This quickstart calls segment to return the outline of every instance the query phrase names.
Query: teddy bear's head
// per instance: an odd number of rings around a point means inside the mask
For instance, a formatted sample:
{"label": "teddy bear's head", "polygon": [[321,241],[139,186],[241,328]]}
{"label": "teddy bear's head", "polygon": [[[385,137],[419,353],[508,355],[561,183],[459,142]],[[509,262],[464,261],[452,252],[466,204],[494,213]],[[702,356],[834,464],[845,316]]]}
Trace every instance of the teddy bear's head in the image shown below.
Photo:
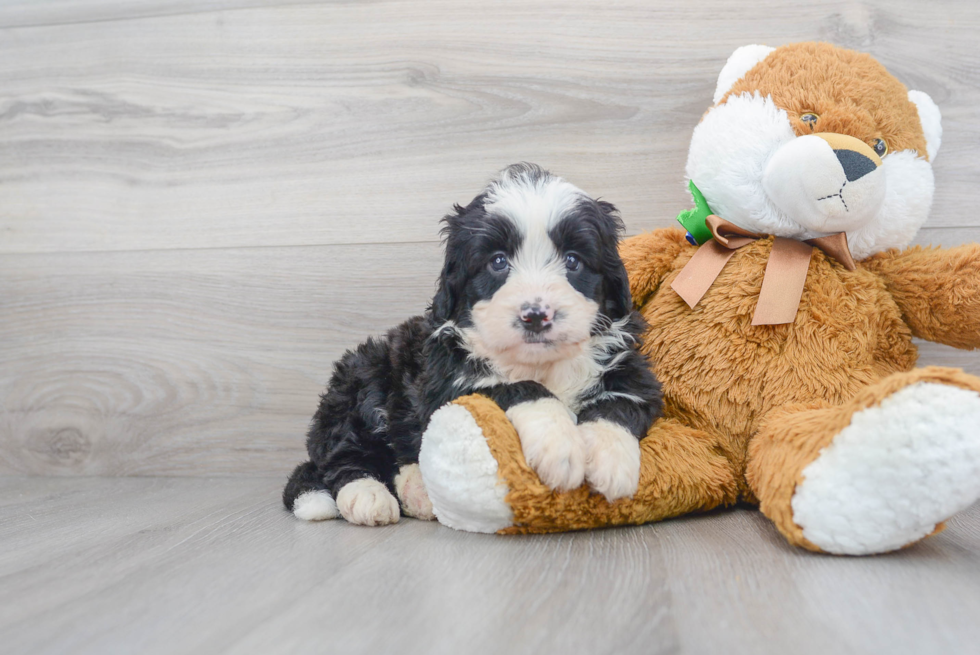
{"label": "teddy bear's head", "polygon": [[774,48],[751,44],[734,51],[719,76],[713,104],[693,133],[687,165],[687,176],[702,193],[713,213],[749,231],[801,239],[846,232],[852,255],[858,260],[880,251],[907,246],[928,216],[934,187],[931,163],[939,148],[941,136],[940,111],[924,92],[910,91],[872,57],[823,43],[800,43]]}

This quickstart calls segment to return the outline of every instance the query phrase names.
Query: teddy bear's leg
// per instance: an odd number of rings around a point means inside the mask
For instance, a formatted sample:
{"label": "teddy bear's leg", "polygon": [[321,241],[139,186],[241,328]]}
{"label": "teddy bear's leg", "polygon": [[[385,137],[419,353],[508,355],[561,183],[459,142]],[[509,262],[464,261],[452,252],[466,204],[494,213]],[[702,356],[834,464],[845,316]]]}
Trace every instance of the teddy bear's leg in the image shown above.
{"label": "teddy bear's leg", "polygon": [[750,444],[747,480],[763,511],[790,542],[813,550],[839,554],[872,554],[898,549],[943,529],[942,522],[980,498],[980,379],[955,369],[932,367],[892,375],[860,392],[853,400],[836,407],[820,401],[807,405],[784,406],[767,415]]}
{"label": "teddy bear's leg", "polygon": [[635,496],[610,502],[586,486],[560,493],[543,484],[524,458],[518,434],[502,410],[489,399],[476,395],[458,399],[434,413],[423,438],[419,464],[435,514],[441,523],[457,529],[482,532],[554,532],[626,524],[640,524],[733,503],[740,493],[734,466],[724,454],[716,436],[690,427],[673,418],[657,420],[640,444],[640,480]]}

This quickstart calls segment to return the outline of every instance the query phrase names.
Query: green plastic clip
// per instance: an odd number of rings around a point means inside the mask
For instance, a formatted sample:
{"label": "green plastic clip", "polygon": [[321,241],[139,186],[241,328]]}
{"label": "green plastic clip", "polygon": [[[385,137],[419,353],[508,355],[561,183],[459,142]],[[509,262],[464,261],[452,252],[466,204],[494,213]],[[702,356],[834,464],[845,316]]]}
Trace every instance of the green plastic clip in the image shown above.
{"label": "green plastic clip", "polygon": [[707,217],[713,213],[702,193],[701,193],[692,180],[688,184],[695,203],[695,208],[683,211],[677,216],[677,220],[688,232],[687,239],[694,245],[702,245],[713,237],[706,224]]}

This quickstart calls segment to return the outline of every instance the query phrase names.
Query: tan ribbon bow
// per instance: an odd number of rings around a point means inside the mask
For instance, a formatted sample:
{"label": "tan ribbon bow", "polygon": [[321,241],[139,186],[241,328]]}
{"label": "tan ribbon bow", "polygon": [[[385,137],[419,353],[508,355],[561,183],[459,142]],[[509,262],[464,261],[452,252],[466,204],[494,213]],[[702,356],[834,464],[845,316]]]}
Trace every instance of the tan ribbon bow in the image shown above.
{"label": "tan ribbon bow", "polygon": [[[846,234],[842,232],[833,235],[811,239],[804,242],[793,239],[776,237],[767,264],[757,306],[753,318],[752,325],[774,325],[794,322],[802,294],[813,249],[817,247],[841,263],[847,270],[852,271],[856,268],[847,245]],[[747,231],[713,214],[707,217],[706,223],[714,238],[698,248],[694,255],[681,271],[670,287],[693,309],[708,290],[737,249],[766,236]]]}

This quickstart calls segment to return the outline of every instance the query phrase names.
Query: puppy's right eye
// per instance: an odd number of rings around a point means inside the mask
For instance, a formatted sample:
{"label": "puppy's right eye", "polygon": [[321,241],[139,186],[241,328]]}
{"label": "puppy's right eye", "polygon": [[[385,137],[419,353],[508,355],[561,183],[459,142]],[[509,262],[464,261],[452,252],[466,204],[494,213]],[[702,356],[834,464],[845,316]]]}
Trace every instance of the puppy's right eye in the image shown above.
{"label": "puppy's right eye", "polygon": [[506,255],[499,253],[493,256],[489,264],[489,268],[494,272],[502,272],[508,268],[509,264]]}

